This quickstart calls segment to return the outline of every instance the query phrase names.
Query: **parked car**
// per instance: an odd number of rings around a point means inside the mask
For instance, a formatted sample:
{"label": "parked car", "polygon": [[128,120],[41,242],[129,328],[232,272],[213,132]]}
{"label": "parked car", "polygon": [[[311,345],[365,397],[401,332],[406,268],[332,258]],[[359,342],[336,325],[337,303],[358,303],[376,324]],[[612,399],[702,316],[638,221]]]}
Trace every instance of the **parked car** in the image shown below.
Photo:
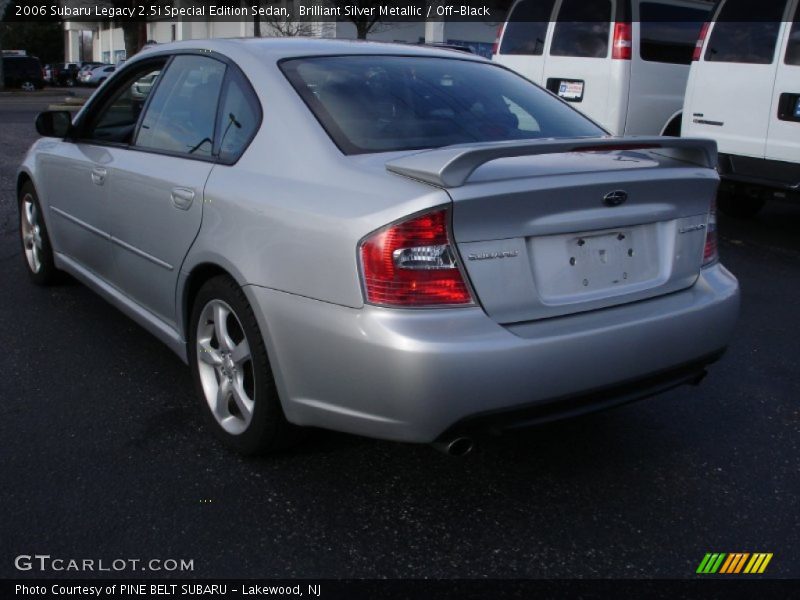
{"label": "parked car", "polygon": [[91,67],[81,72],[79,79],[80,84],[90,86],[98,86],[108,79],[112,75],[117,68],[113,65],[101,65],[97,66]]}
{"label": "parked car", "polygon": [[158,71],[147,75],[134,83],[132,87],[132,95],[133,97],[142,99],[147,97],[152,89],[153,85],[159,74]]}
{"label": "parked car", "polygon": [[43,69],[38,58],[30,56],[2,55],[4,83],[7,88],[20,88],[25,91],[32,91],[44,87]]}
{"label": "parked car", "polygon": [[[42,139],[29,150],[18,175],[23,257],[33,283],[50,284],[62,269],[87,284],[162,340],[190,365],[201,407],[213,431],[241,453],[263,452],[294,441],[298,426],[316,426],[393,440],[439,443],[454,454],[469,451],[476,431],[562,417],[631,400],[700,379],[729,342],[738,313],[738,284],[718,260],[713,203],[718,183],[714,142],[675,138],[613,138],[566,103],[508,69],[473,55],[419,46],[275,38],[169,43],[132,58],[93,96],[71,123],[68,112],[44,112],[36,121]],[[132,86],[159,71],[147,102],[133,101]]]}
{"label": "parked car", "polygon": [[77,84],[77,76],[80,69],[80,64],[73,62],[68,62],[55,65],[52,78],[53,82],[53,85],[72,87]]}
{"label": "parked car", "polygon": [[513,6],[506,22],[499,32],[494,60],[515,70],[561,97],[614,134],[647,134],[680,135],[683,99],[695,42],[712,6],[709,2],[688,0],[519,0]]}
{"label": "parked car", "polygon": [[683,135],[713,138],[719,146],[719,171],[723,181],[719,202],[719,209],[734,216],[745,217],[756,215],[767,199],[773,198],[800,201],[800,3],[796,0],[766,0],[758,3],[758,19],[754,18],[754,5],[746,0],[726,0],[718,5],[711,23],[703,32],[691,70],[684,110]]}

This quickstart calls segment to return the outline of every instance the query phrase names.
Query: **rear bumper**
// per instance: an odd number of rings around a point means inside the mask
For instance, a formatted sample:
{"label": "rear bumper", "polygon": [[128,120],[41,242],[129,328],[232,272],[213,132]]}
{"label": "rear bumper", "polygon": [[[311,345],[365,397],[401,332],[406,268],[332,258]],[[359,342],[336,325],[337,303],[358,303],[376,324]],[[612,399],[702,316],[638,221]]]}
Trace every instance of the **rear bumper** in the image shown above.
{"label": "rear bumper", "polygon": [[800,163],[796,163],[720,153],[718,170],[722,181],[728,183],[751,185],[777,190],[789,193],[789,197],[795,196],[800,200]]}
{"label": "rear bumper", "polygon": [[[477,416],[510,411],[543,411],[557,417],[572,414],[576,399],[580,399],[580,412],[654,393],[696,377],[729,343],[738,314],[739,294],[737,280],[719,264],[704,270],[694,286],[676,293],[619,307],[504,327],[495,323],[480,309],[394,310],[368,306],[352,309],[253,286],[244,286],[266,338],[286,418],[297,424],[322,427],[374,437],[415,442],[430,442]],[[624,384],[652,382],[638,387],[633,396]]]}

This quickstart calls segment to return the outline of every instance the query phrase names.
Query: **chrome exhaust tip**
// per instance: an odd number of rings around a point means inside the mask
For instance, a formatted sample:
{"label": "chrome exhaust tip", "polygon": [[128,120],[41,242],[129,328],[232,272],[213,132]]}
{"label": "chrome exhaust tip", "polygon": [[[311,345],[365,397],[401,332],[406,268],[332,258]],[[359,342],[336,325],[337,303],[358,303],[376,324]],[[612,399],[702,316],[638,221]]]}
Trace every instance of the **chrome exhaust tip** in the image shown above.
{"label": "chrome exhaust tip", "polygon": [[458,436],[447,440],[436,442],[433,444],[436,449],[450,456],[457,457],[463,457],[472,452],[475,446],[474,440],[471,438],[462,436]]}

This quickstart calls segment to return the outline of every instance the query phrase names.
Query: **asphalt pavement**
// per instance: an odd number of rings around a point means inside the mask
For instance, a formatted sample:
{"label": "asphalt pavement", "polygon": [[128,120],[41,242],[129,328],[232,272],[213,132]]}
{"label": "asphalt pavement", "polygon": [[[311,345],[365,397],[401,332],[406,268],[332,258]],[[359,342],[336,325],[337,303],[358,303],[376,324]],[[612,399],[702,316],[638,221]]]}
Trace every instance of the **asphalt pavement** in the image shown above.
{"label": "asphalt pavement", "polygon": [[[685,387],[625,407],[488,440],[463,460],[447,457],[426,446],[396,444],[319,430],[291,454],[248,460],[224,450],[202,426],[187,367],[145,331],[77,282],[44,289],[28,283],[17,237],[15,171],[35,133],[32,119],[53,100],[46,95],[0,97],[0,517],[0,578],[44,575],[15,569],[14,557],[34,553],[76,559],[192,559],[194,571],[179,573],[122,571],[121,576],[396,578],[692,577],[706,552],[774,552],[765,577],[800,577],[800,309],[800,206],[772,203],[753,221],[720,220],[722,261],[740,278],[743,296],[741,321],[728,352],[699,388]],[[658,352],[658,339],[641,352]]]}

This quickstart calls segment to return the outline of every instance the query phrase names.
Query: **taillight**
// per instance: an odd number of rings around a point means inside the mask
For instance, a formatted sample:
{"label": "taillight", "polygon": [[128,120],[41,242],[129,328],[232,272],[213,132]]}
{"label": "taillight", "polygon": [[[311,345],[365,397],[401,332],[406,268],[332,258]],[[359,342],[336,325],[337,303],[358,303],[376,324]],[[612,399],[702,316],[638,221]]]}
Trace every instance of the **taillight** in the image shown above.
{"label": "taillight", "polygon": [[473,304],[473,299],[459,265],[449,229],[449,210],[440,208],[388,226],[370,235],[361,242],[359,250],[367,302],[384,306],[401,307],[413,307]]}
{"label": "taillight", "polygon": [[495,55],[499,53],[499,49],[502,36],[504,32],[505,27],[505,23],[501,23],[498,27],[496,31],[496,38],[493,44],[492,49],[492,55]]}
{"label": "taillight", "polygon": [[710,24],[707,22],[702,25],[693,53],[692,61],[699,61],[701,57],[702,53],[702,49],[707,35]]}
{"label": "taillight", "polygon": [[614,32],[612,48],[612,59],[630,60],[632,57],[632,28],[631,23],[616,22],[614,28]]}
{"label": "taillight", "polygon": [[709,212],[706,230],[706,234],[703,257],[703,266],[708,265],[718,260],[718,247],[717,230],[716,207],[716,200],[714,199],[711,204]]}

